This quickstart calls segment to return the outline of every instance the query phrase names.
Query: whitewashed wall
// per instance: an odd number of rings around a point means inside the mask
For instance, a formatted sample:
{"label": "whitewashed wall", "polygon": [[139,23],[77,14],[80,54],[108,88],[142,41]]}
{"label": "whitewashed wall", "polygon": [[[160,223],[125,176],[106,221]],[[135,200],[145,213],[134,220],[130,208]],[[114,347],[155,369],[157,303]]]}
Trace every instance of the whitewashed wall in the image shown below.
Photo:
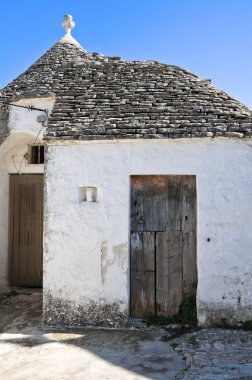
{"label": "whitewashed wall", "polygon": [[[26,109],[14,107],[10,107],[9,123],[10,135],[0,147],[0,292],[8,288],[8,264],[9,260],[8,251],[8,222],[9,200],[9,173],[44,173],[44,165],[30,165],[23,156],[27,152],[28,144],[31,144],[35,142],[40,143],[43,135],[43,130],[41,130],[41,124],[37,122],[37,116],[43,112],[39,111],[29,111]],[[38,108],[51,110],[54,103],[54,98],[43,98],[39,99],[24,99],[14,103],[17,104],[26,106],[31,105]]]}
{"label": "whitewashed wall", "polygon": [[[60,321],[70,323],[74,320],[78,309],[94,318],[99,317],[99,309],[112,304],[111,319],[117,313],[121,312],[127,315],[129,308],[129,250],[130,176],[136,174],[193,174],[197,175],[198,221],[198,245],[197,260],[199,281],[197,295],[199,322],[203,324],[216,319],[225,318],[232,322],[240,320],[251,319],[252,303],[252,142],[221,138],[213,139],[203,139],[119,142],[85,142],[78,144],[52,145],[48,147],[46,171],[46,194],[44,240],[44,263],[45,321],[53,323],[60,309],[63,316]],[[97,186],[99,200],[95,203],[81,202],[79,198],[79,188],[86,185]],[[63,319],[66,312],[71,320]]]}

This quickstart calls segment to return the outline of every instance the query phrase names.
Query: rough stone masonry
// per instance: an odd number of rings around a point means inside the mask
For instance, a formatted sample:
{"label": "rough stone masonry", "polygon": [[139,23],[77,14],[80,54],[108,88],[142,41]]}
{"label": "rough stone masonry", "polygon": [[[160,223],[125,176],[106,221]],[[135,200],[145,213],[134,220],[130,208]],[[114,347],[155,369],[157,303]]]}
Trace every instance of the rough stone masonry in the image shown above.
{"label": "rough stone masonry", "polygon": [[[2,99],[12,101],[24,98],[30,98],[50,96],[56,96],[56,102],[49,123],[45,139],[49,140],[62,139],[68,140],[135,139],[185,138],[198,137],[215,137],[219,136],[240,138],[252,136],[252,114],[250,110],[224,92],[213,87],[209,80],[204,80],[182,68],[153,61],[124,61],[117,57],[107,57],[97,53],[87,53],[78,43],[69,43],[59,41],[50,50],[25,72],[3,90],[1,95]],[[2,140],[6,133],[6,128],[1,127]]]}

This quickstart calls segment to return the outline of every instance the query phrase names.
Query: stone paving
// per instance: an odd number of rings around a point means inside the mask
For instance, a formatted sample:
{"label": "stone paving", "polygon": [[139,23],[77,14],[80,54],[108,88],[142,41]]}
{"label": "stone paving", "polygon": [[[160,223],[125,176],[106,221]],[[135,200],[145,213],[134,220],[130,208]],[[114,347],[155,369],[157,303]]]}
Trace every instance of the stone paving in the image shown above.
{"label": "stone paving", "polygon": [[0,380],[7,380],[141,380],[227,380],[252,380],[252,332],[239,330],[217,329],[199,329],[181,334],[181,326],[171,325],[160,327],[148,327],[140,324],[134,328],[121,330],[106,329],[48,330],[41,326],[42,293],[37,290],[29,291],[21,294],[0,299]]}
{"label": "stone paving", "polygon": [[189,333],[171,341],[170,343],[174,348],[184,359],[187,365],[187,369],[181,374],[176,377],[176,380],[189,380],[193,379],[202,380],[210,380],[241,379],[245,380],[252,379],[252,332],[248,332],[240,330],[216,329],[203,329],[193,333]]}

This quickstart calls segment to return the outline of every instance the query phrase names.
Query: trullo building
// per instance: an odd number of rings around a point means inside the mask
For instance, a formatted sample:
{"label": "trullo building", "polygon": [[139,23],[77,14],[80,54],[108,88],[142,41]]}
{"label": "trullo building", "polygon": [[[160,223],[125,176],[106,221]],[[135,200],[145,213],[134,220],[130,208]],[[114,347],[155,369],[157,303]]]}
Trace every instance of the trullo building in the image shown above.
{"label": "trullo building", "polygon": [[125,323],[129,317],[141,318],[146,315],[173,316],[178,312],[180,305],[190,297],[196,297],[198,321],[202,325],[223,319],[231,323],[252,319],[252,192],[252,112],[241,103],[197,76],[180,67],[152,61],[124,61],[119,58],[86,52],[70,34],[74,24],[70,16],[66,16],[63,23],[67,34],[41,57],[36,63],[1,91],[0,130],[0,173],[1,177],[0,202],[0,286],[2,291],[9,286],[43,286],[44,320],[47,324],[75,325],[86,324],[116,325]]}

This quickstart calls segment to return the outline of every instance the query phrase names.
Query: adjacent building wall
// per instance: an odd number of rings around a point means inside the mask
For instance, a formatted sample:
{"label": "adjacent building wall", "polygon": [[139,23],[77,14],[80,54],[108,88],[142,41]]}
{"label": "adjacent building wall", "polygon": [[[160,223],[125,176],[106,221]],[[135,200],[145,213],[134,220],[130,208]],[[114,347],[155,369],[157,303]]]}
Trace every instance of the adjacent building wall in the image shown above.
{"label": "adjacent building wall", "polygon": [[[43,112],[39,111],[30,111],[24,108],[10,107],[8,121],[8,127],[9,135],[0,146],[0,233],[0,292],[5,291],[8,287],[8,264],[9,260],[8,249],[8,223],[9,201],[9,174],[40,173],[44,173],[44,165],[30,165],[24,156],[28,149],[28,144],[38,143],[42,143],[43,131],[40,123],[37,122],[37,116]],[[25,106],[32,105],[39,108],[51,110],[54,102],[54,98],[45,98],[41,99],[24,99],[14,103]]]}
{"label": "adjacent building wall", "polygon": [[[86,323],[92,324],[101,323],[109,325],[114,322],[122,323],[129,314],[129,228],[130,206],[130,176],[136,174],[193,174],[197,176],[198,224],[197,230],[198,238],[197,261],[199,280],[197,294],[198,317],[201,325],[225,318],[231,323],[241,320],[251,319],[252,305],[252,232],[252,145],[250,141],[221,138],[214,139],[197,139],[121,142],[87,142],[47,146],[44,236],[44,321],[49,324],[66,324],[70,325]],[[97,202],[84,202],[81,190],[83,186],[97,186]]]}

